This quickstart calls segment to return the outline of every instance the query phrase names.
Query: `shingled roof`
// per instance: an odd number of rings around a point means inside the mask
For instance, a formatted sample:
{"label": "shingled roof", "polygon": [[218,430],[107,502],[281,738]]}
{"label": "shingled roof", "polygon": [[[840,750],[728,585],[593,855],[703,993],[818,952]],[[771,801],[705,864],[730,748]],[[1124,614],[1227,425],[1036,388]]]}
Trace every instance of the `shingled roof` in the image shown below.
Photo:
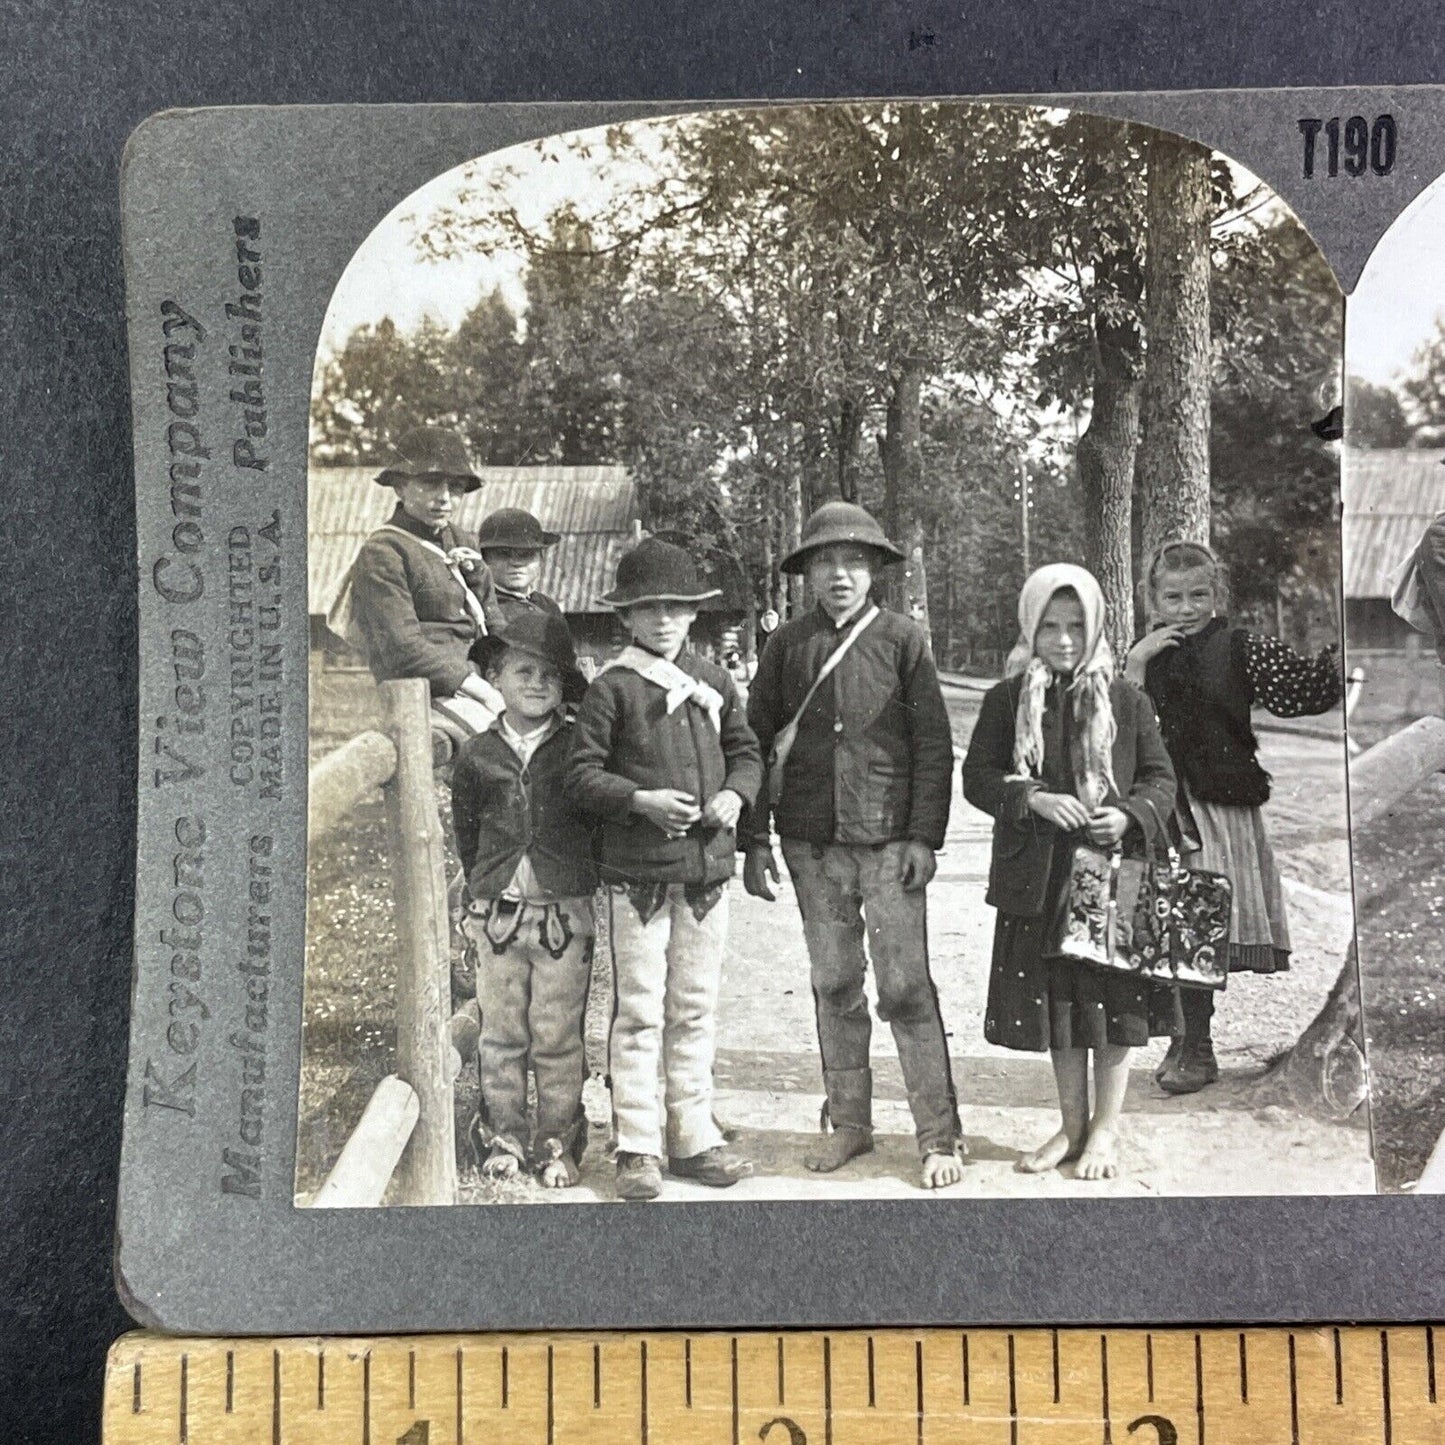
{"label": "shingled roof", "polygon": [[[463,499],[458,514],[459,527],[474,534],[484,516],[503,508],[523,508],[536,516],[544,528],[561,534],[561,541],[547,552],[539,585],[569,615],[604,612],[595,599],[610,587],[620,555],[632,544],[640,510],[635,484],[622,466],[478,467],[483,486]],[[310,614],[326,616],[363,541],[391,515],[396,503],[392,489],[375,485],[376,467],[311,466],[308,478],[308,586]]]}
{"label": "shingled roof", "polygon": [[1401,449],[1371,450],[1346,448],[1342,479],[1343,513],[1344,596],[1351,599],[1388,598],[1392,590],[1387,578],[1418,543],[1426,525],[1445,509],[1445,451],[1438,449]]}

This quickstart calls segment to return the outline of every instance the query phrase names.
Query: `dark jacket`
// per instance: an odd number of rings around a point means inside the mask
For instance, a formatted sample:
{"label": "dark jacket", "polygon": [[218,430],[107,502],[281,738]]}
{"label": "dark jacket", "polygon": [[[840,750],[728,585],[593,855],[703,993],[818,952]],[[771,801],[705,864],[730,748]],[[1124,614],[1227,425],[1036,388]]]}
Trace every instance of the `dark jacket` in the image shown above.
{"label": "dark jacket", "polygon": [[[467,655],[478,633],[447,563],[421,542],[431,542],[445,551],[460,545],[472,546],[472,540],[448,525],[436,534],[398,508],[386,525],[402,531],[380,531],[365,541],[350,571],[354,617],[365,641],[368,664],[377,682],[414,677],[425,678],[433,696],[452,696],[474,670]],[[501,626],[505,618],[496,604],[491,572],[478,560],[469,579],[471,589],[480,601],[490,630]]]}
{"label": "dark jacket", "polygon": [[540,591],[533,591],[525,596],[495,587],[495,602],[506,623],[528,612],[538,612],[563,617],[561,609],[553,599]]}
{"label": "dark jacket", "polygon": [[685,649],[676,660],[677,667],[714,688],[725,699],[718,730],[704,709],[688,701],[668,716],[664,691],[630,670],[618,667],[601,673],[587,689],[576,720],[566,788],[578,807],[602,823],[598,855],[603,880],[717,883],[732,876],[736,847],[735,832],[696,824],[681,838],[669,839],[659,827],[630,809],[634,792],[670,787],[692,795],[701,809],[724,787],[737,793],[747,806],[756,798],[762,771],[758,743],[746,722],[733,679],[722,668]]}
{"label": "dark jacket", "polygon": [[[937,849],[943,845],[951,801],[953,758],[951,728],[923,629],[897,613],[883,610],[809,701],[784,770],[782,791],[774,816],[781,837],[815,843],[871,845],[903,840],[917,840]],[[767,643],[750,690],[748,716],[767,760],[775,737],[794,716],[829,653],[845,638],[853,622],[840,629],[820,606],[784,625]],[[748,841],[766,843],[769,833],[767,789],[746,823]]]}
{"label": "dark jacket", "polygon": [[565,776],[571,748],[571,726],[565,723],[539,745],[527,766],[495,727],[465,742],[458,752],[452,780],[452,810],[458,850],[467,878],[468,892],[473,899],[496,899],[504,893],[524,852],[529,854],[539,885],[555,898],[588,896],[597,885],[590,826],[567,802]]}
{"label": "dark jacket", "polygon": [[[1062,832],[1028,808],[1029,795],[1045,786],[1039,781],[1014,775],[1013,754],[1016,712],[1022,679],[1015,677],[996,684],[985,696],[963,766],[963,790],[966,800],[995,818],[987,902],[1005,913],[1035,917],[1043,911],[1055,844]],[[1105,805],[1122,808],[1139,828],[1135,850],[1155,846],[1175,803],[1175,774],[1159,733],[1152,704],[1143,692],[1125,680],[1116,680],[1109,691],[1117,730],[1111,755],[1118,792],[1105,797]],[[1053,688],[1042,722],[1047,767],[1063,755],[1063,725]]]}

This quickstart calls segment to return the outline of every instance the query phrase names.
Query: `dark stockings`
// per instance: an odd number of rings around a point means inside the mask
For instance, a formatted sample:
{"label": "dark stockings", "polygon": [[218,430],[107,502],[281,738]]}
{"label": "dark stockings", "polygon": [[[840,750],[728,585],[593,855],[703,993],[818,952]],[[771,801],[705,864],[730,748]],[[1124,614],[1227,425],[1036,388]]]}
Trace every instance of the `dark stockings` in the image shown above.
{"label": "dark stockings", "polygon": [[1185,1043],[1203,1043],[1211,1040],[1212,1020],[1215,1004],[1214,990],[1195,988],[1181,989],[1181,1003],[1185,1027]]}

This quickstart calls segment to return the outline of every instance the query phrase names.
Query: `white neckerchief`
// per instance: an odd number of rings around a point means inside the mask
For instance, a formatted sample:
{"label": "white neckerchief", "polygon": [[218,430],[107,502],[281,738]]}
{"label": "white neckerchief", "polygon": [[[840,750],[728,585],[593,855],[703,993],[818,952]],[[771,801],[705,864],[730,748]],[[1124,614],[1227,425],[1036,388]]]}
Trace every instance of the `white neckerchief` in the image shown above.
{"label": "white neckerchief", "polygon": [[598,673],[619,667],[632,671],[666,692],[666,710],[669,716],[686,702],[692,702],[706,710],[715,728],[720,731],[721,713],[724,700],[722,694],[708,684],[692,676],[672,662],[631,643],[618,656],[607,663]]}
{"label": "white neckerchief", "polygon": [[412,538],[444,561],[451,576],[462,590],[464,607],[479,636],[487,636],[488,630],[484,612],[480,601],[470,587],[462,570],[462,562],[472,560],[481,561],[480,554],[469,548],[460,546],[447,550],[435,542],[390,522],[382,525],[377,531],[390,531]]}

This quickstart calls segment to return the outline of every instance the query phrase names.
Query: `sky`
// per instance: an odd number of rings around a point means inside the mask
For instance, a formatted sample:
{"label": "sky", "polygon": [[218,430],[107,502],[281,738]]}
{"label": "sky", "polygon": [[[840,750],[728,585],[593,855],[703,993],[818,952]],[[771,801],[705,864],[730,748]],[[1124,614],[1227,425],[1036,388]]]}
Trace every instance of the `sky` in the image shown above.
{"label": "sky", "polygon": [[1397,381],[1419,347],[1430,338],[1445,310],[1445,177],[1432,184],[1403,212],[1375,248],[1346,307],[1346,372],[1381,386]]}

